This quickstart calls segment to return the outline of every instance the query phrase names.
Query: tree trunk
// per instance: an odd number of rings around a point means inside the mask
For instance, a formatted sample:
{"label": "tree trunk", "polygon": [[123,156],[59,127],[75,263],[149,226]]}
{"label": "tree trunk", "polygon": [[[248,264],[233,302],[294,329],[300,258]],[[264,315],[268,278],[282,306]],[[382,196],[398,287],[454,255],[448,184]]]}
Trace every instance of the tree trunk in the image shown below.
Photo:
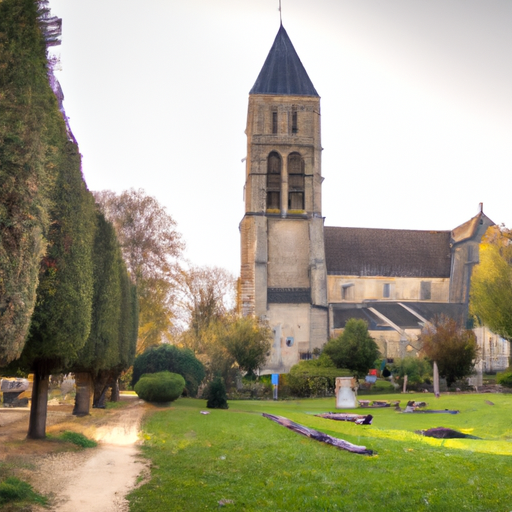
{"label": "tree trunk", "polygon": [[86,372],[79,372],[75,374],[76,394],[73,414],[79,416],[85,416],[90,414],[92,379],[90,373]]}
{"label": "tree trunk", "polygon": [[113,381],[112,388],[111,397],[110,401],[113,402],[118,402],[120,399],[119,380],[119,378],[115,378]]}
{"label": "tree trunk", "polygon": [[111,385],[111,375],[109,371],[103,370],[98,373],[94,380],[94,389],[93,408],[105,408],[106,393]]}
{"label": "tree trunk", "polygon": [[30,439],[44,439],[46,435],[47,404],[48,400],[49,376],[42,370],[40,366],[36,366],[34,373],[34,379],[32,393],[32,397],[29,421],[29,425],[27,437]]}

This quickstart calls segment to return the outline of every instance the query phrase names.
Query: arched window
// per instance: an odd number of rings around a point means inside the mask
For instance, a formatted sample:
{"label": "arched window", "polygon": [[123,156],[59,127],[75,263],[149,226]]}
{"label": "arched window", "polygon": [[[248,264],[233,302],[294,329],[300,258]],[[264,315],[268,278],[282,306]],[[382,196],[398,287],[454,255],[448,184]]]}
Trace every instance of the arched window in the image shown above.
{"label": "arched window", "polygon": [[280,209],[281,191],[281,158],[277,152],[271,152],[268,157],[267,164],[267,209]]}
{"label": "arched window", "polygon": [[288,210],[302,210],[305,208],[304,203],[304,173],[305,175],[304,161],[299,153],[290,153],[288,160],[288,185],[289,189],[288,200]]}

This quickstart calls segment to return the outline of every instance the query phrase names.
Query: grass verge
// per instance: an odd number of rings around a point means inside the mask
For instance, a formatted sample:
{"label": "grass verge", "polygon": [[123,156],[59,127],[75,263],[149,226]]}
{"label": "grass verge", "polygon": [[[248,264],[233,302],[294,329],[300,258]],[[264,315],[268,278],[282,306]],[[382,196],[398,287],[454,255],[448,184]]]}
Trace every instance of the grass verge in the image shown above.
{"label": "grass verge", "polygon": [[[170,409],[156,413],[147,420],[143,428],[144,452],[153,463],[151,480],[129,495],[131,512],[194,511],[219,509],[242,511],[367,511],[385,508],[400,511],[465,511],[506,512],[511,511],[509,484],[512,474],[512,429],[510,425],[512,395],[445,395],[438,399],[426,394],[394,395],[388,399],[427,400],[432,409],[458,409],[461,414],[403,414],[390,408],[366,410],[374,415],[373,425],[364,426],[318,418],[314,414],[334,410],[335,399],[323,399],[287,401],[233,401],[229,410],[211,410],[209,415],[200,414],[206,405],[203,400],[179,399]],[[364,445],[377,452],[377,456],[369,457],[352,454],[301,436],[261,416],[262,412],[285,416],[297,422],[356,444]],[[441,440],[419,436],[413,432],[439,426],[460,430],[482,438],[478,440],[463,439]]]}
{"label": "grass verge", "polygon": [[28,483],[15,477],[8,477],[1,481],[0,482],[0,506],[2,510],[6,510],[8,508],[13,511],[22,509],[25,505],[32,504],[36,504],[46,506],[48,502],[47,498],[44,497],[35,492]]}

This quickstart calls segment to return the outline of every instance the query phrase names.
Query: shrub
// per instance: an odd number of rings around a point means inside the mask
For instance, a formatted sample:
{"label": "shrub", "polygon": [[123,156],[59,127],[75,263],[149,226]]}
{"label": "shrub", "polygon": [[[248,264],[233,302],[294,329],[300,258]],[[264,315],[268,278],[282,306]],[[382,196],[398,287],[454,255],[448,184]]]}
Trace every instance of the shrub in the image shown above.
{"label": "shrub", "polygon": [[395,360],[391,367],[392,374],[400,376],[400,384],[403,384],[403,379],[406,374],[408,377],[408,384],[412,386],[422,384],[432,376],[432,370],[431,366],[425,358],[411,357],[413,356]]}
{"label": "shrub", "polygon": [[186,384],[185,386],[188,394],[194,398],[197,394],[198,388],[205,375],[204,365],[197,359],[192,351],[188,349],[182,349],[173,345],[164,344],[157,347],[150,348],[136,358],[133,367],[133,373],[131,385],[135,386],[143,374],[151,374],[166,371],[179,374],[184,377]]}
{"label": "shrub", "polygon": [[139,397],[146,401],[160,403],[174,401],[181,395],[185,387],[185,379],[180,375],[166,371],[142,375],[135,387],[135,391]]}
{"label": "shrub", "polygon": [[313,360],[302,361],[292,367],[287,378],[287,383],[293,396],[302,397],[313,397],[331,395],[335,394],[336,381],[336,377],[345,376],[351,376],[351,372],[347,370],[341,370],[335,367],[330,359],[324,353],[319,359]]}
{"label": "shrub", "polygon": [[229,408],[227,401],[227,397],[225,385],[223,379],[217,375],[214,380],[210,382],[203,395],[203,397],[207,399],[207,408],[225,409]]}
{"label": "shrub", "polygon": [[501,385],[508,388],[512,388],[512,370],[508,370],[504,372],[497,375],[496,382]]}
{"label": "shrub", "polygon": [[232,389],[228,394],[228,399],[257,399],[270,398],[272,397],[273,387],[270,381],[270,375],[269,378],[264,380],[261,376],[257,380],[253,380],[244,378],[242,381],[242,387],[239,389]]}

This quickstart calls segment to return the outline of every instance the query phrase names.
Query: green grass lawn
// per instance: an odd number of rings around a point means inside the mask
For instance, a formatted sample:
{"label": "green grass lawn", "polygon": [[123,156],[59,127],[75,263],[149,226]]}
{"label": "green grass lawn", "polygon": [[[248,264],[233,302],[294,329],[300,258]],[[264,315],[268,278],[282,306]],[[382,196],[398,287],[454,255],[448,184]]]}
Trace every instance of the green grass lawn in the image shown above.
{"label": "green grass lawn", "polygon": [[[130,495],[130,510],[143,512],[219,510],[248,511],[436,511],[443,512],[458,511],[512,512],[512,395],[485,394],[447,395],[436,400],[431,394],[405,395],[379,395],[379,399],[401,399],[403,407],[408,399],[425,400],[432,409],[458,409],[461,414],[403,414],[391,408],[346,411],[374,415],[373,425],[364,426],[318,418],[313,414],[335,410],[335,399],[310,399],[290,401],[231,401],[229,410],[211,410],[208,416],[199,413],[206,408],[204,400],[180,399],[171,407],[148,418],[143,427],[144,453],[153,462],[151,480]],[[370,457],[350,453],[299,435],[261,416],[262,412],[289,417],[294,421],[376,451],[378,455]],[[439,426],[461,430],[484,439],[438,440],[417,435],[413,431]],[[491,400],[496,405],[488,405],[485,400]]]}

